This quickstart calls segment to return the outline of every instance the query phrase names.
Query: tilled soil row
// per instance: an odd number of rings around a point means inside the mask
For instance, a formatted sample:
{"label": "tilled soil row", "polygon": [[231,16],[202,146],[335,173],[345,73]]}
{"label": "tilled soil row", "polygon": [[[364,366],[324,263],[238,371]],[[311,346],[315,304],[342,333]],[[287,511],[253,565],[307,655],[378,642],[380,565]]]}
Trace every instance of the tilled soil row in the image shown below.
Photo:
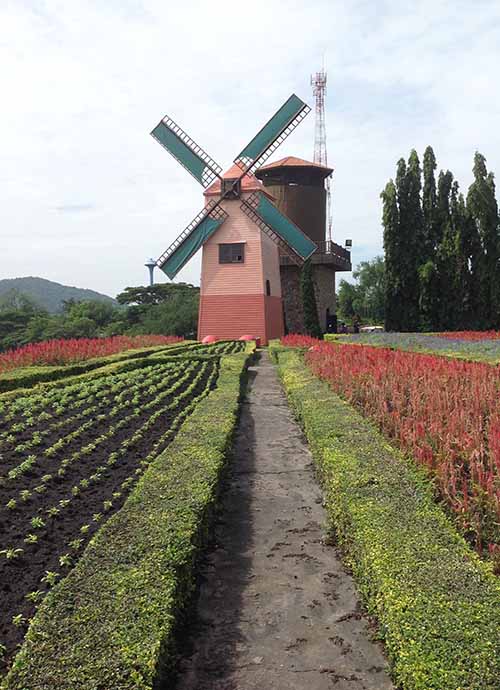
{"label": "tilled soil row", "polygon": [[[140,461],[144,459],[191,401],[205,391],[210,377],[214,386],[216,381],[212,376],[218,368],[218,360],[208,363],[203,375],[191,393],[180,400],[175,409],[161,416],[145,435],[138,440],[117,463],[103,473],[101,480],[71,500],[70,504],[59,515],[49,518],[43,514],[46,527],[37,531],[39,537],[36,544],[27,544],[19,540],[21,536],[20,525],[26,525],[26,518],[37,512],[37,506],[30,502],[13,511],[9,521],[4,519],[0,524],[0,543],[21,546],[24,550],[23,555],[12,560],[0,558],[0,643],[7,648],[4,660],[4,666],[24,637],[29,619],[34,614],[37,602],[26,600],[26,594],[37,591],[43,596],[49,585],[40,581],[47,571],[65,576],[75,564],[84,547],[103,522],[120,508],[130,492],[132,484],[124,490],[121,486],[122,482],[134,472]],[[67,499],[69,487],[104,463],[112,450],[118,449],[122,441],[132,436],[135,431],[145,424],[156,408],[144,412],[141,416],[133,419],[128,427],[119,431],[108,443],[102,445],[84,462],[72,465],[70,481],[55,483],[54,488],[57,495],[51,495],[51,506],[58,498]],[[103,512],[103,502],[110,499],[117,490],[121,492],[120,498],[113,498],[112,506],[105,512],[100,520],[93,520],[93,515]],[[199,367],[175,393],[171,400],[179,396],[195,378]],[[58,557],[69,552],[73,555],[71,563],[62,567]],[[76,539],[83,539],[78,552],[70,550],[68,543]],[[176,434],[172,434],[164,443],[157,448],[157,454],[165,449]],[[22,614],[24,620],[17,626],[12,623],[13,616]],[[38,500],[40,509],[46,505],[43,493]],[[85,533],[80,532],[83,525],[90,526]],[[99,432],[100,426],[96,425],[95,438]],[[162,404],[169,403],[167,398]]]}

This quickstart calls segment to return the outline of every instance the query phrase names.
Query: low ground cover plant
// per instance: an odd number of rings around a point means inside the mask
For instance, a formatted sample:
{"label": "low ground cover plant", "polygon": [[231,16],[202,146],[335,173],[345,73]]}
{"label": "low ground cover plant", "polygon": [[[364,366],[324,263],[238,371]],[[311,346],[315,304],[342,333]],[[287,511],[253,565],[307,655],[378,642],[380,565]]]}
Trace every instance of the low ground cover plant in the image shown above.
{"label": "low ground cover plant", "polygon": [[[308,439],[323,487],[327,511],[336,540],[353,572],[369,613],[377,618],[379,636],[384,640],[391,664],[396,687],[406,690],[497,690],[500,684],[500,580],[493,575],[491,564],[481,561],[459,534],[435,500],[426,474],[387,442],[374,425],[332,390],[329,380],[321,381],[304,363],[303,356],[295,350],[278,348],[274,350],[286,391]],[[357,370],[357,379],[361,387],[372,379],[370,371],[364,378],[356,361],[349,361]],[[344,349],[360,351],[366,349],[353,347]],[[377,359],[373,352],[365,355]]]}
{"label": "low ground cover plant", "polygon": [[305,361],[316,375],[329,383],[333,390],[361,410],[406,452],[428,471],[434,482],[439,496],[450,509],[462,531],[479,552],[490,553],[499,567],[500,553],[500,370],[487,364],[453,360],[435,356],[366,346],[338,345],[318,341],[305,353]]}
{"label": "low ground cover plant", "polygon": [[182,338],[175,336],[143,335],[141,336],[115,336],[104,338],[95,338],[67,339],[51,340],[39,343],[34,343],[0,354],[0,374],[14,369],[36,365],[57,365],[83,361],[94,358],[113,354],[127,350],[155,345],[164,345],[176,342],[181,342]]}
{"label": "low ground cover plant", "polygon": [[4,666],[9,663],[16,646],[23,638],[33,614],[48,591],[74,567],[86,545],[107,519],[119,509],[137,481],[147,468],[168,446],[182,422],[192,413],[198,403],[217,385],[221,354],[244,351],[246,343],[223,342],[170,356],[151,356],[107,367],[71,382],[57,381],[18,395],[5,395],[0,404],[0,576],[3,588],[0,600],[0,641]]}
{"label": "low ground cover plant", "polygon": [[[11,690],[34,690],[43,687],[56,687],[61,690],[92,687],[152,690],[169,671],[175,660],[174,648],[175,632],[194,587],[194,564],[199,548],[207,534],[207,525],[216,500],[220,478],[236,422],[241,380],[247,356],[243,354],[195,362],[198,375],[204,366],[206,384],[202,391],[192,389],[189,403],[174,420],[181,430],[165,451],[163,435],[154,444],[148,443],[149,455],[128,436],[126,440],[127,451],[122,460],[118,449],[108,457],[117,467],[133,450],[139,465],[148,467],[124,505],[98,532],[67,577],[60,581],[81,549],[95,519],[104,520],[105,505],[82,526],[81,532],[43,575],[43,583],[30,591],[28,604],[41,601],[40,591],[45,587],[51,591],[43,601],[31,625],[24,645],[2,687]],[[183,359],[175,364],[184,374],[189,362]],[[162,434],[172,433],[162,416]],[[17,617],[12,628],[26,624]],[[240,351],[249,347],[240,344],[235,349]],[[211,382],[217,384],[208,395]]]}

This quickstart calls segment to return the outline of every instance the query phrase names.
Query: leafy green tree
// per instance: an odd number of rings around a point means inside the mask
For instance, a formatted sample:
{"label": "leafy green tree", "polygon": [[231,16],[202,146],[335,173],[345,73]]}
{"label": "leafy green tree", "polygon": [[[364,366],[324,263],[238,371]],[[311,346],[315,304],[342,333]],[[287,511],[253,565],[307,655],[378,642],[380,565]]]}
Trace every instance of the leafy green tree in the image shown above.
{"label": "leafy green tree", "polygon": [[341,316],[345,319],[349,319],[356,315],[365,320],[376,323],[383,323],[385,315],[385,267],[383,257],[375,257],[373,260],[360,262],[353,274],[356,284],[341,280],[339,287],[337,299]]}
{"label": "leafy green tree", "polygon": [[[129,287],[117,296],[117,301],[121,304],[129,306],[126,312],[127,332],[136,334],[147,333],[196,337],[199,300],[199,288],[187,283],[167,283],[150,286]],[[124,323],[121,315],[120,320],[116,322],[120,326]]]}
{"label": "leafy green tree", "polygon": [[407,166],[403,158],[398,161],[395,187],[391,180],[382,194],[383,202],[384,246],[386,254],[386,328],[390,330],[415,331],[419,326],[419,278],[418,269],[423,238],[424,222],[420,196],[421,190],[421,174],[420,163],[416,151],[412,149]]}
{"label": "leafy green tree", "polygon": [[120,311],[110,303],[94,300],[77,301],[69,300],[64,303],[63,312],[66,316],[67,320],[72,322],[83,318],[93,321],[97,329],[107,326],[117,315]]}
{"label": "leafy green tree", "polygon": [[436,212],[437,201],[435,171],[437,166],[434,152],[431,146],[428,146],[424,152],[423,163],[423,188],[422,201],[423,223],[423,230],[421,254],[421,261],[424,263],[432,258],[439,239],[438,234]]}
{"label": "leafy green tree", "polygon": [[0,302],[0,351],[10,349],[25,343],[25,331],[30,320],[37,316],[44,317],[48,316],[45,311],[38,306],[33,300],[16,290],[11,290],[3,296]]}
{"label": "leafy green tree", "polygon": [[179,292],[164,302],[148,307],[142,314],[138,323],[134,328],[135,333],[145,333],[183,336],[187,338],[196,338],[198,317],[199,295],[195,289],[189,292]]}
{"label": "leafy green tree", "polygon": [[307,334],[313,337],[321,338],[322,334],[319,322],[317,308],[314,286],[311,261],[307,260],[304,264],[301,273],[300,285],[304,320],[304,329]]}
{"label": "leafy green tree", "polygon": [[421,254],[424,235],[424,223],[421,197],[422,183],[420,162],[416,151],[412,150],[409,157],[407,171],[407,187],[408,193],[405,210],[406,222],[404,227],[400,221],[400,233],[402,233],[405,244],[405,250],[403,254],[404,266],[402,275],[406,308],[404,312],[403,331],[416,331],[419,327],[419,285],[418,268],[421,261]]}
{"label": "leafy green tree", "polygon": [[439,300],[440,278],[437,266],[434,260],[430,259],[423,264],[419,266],[419,280],[420,286],[419,303],[421,328],[425,331],[429,331],[436,330],[439,322],[440,306]]}
{"label": "leafy green tree", "polygon": [[488,173],[486,166],[486,160],[482,154],[476,151],[473,168],[474,180],[469,189],[467,197],[467,207],[478,234],[481,246],[476,267],[479,292],[479,302],[481,307],[480,322],[483,327],[488,328],[500,326],[500,244],[498,207],[495,195],[495,185],[493,172]]}
{"label": "leafy green tree", "polygon": [[337,302],[340,315],[342,319],[351,319],[356,313],[354,304],[355,304],[357,296],[358,286],[343,279],[342,279],[339,284],[337,295]]}
{"label": "leafy green tree", "polygon": [[[385,256],[385,329],[389,331],[396,331],[401,329],[401,302],[402,298],[400,280],[400,257],[402,249],[399,233],[399,211],[397,201],[397,191],[394,182],[390,180],[381,194],[383,205],[383,215],[382,219],[383,229],[383,237]],[[405,166],[404,160],[399,163]]]}
{"label": "leafy green tree", "polygon": [[438,330],[451,328],[454,322],[456,309],[454,287],[456,276],[456,258],[455,231],[452,221],[450,206],[453,177],[451,171],[440,171],[438,179],[436,202],[434,210],[434,244],[426,262],[419,267],[420,288],[420,301],[419,299],[421,325],[424,330]]}
{"label": "leafy green tree", "polygon": [[457,318],[455,327],[459,329],[472,329],[480,327],[478,319],[481,309],[479,291],[479,267],[481,247],[478,231],[465,202],[463,195],[459,193],[454,195],[451,211],[456,234],[457,277],[456,281],[457,299]]}
{"label": "leafy green tree", "polygon": [[119,303],[125,305],[154,305],[162,303],[170,299],[179,294],[190,293],[194,291],[199,293],[199,288],[187,283],[161,283],[150,286],[127,287],[123,292],[118,294],[116,298]]}

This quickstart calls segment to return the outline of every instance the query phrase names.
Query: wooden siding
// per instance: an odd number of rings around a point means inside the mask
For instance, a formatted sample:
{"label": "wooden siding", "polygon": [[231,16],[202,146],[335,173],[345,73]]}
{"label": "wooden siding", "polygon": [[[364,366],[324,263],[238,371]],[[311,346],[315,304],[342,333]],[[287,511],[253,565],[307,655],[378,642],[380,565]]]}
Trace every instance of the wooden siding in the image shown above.
{"label": "wooden siding", "polygon": [[265,281],[269,279],[271,288],[271,296],[281,297],[281,286],[280,273],[279,252],[278,247],[272,239],[262,233],[261,236],[261,244],[263,275],[263,292],[266,293],[265,286]]}
{"label": "wooden siding", "polygon": [[219,339],[238,339],[243,335],[251,335],[260,338],[263,345],[267,345],[270,339],[279,338],[284,334],[283,311],[282,299],[278,297],[266,297],[262,295],[202,295],[200,299],[200,305],[198,329],[198,340],[202,340],[206,335],[213,335]]}
{"label": "wooden siding", "polygon": [[[261,230],[240,210],[240,200],[232,200],[222,202],[223,208],[228,212],[229,216],[225,222],[203,246],[201,285],[201,295],[240,295],[264,294],[264,287],[261,242]],[[219,264],[219,243],[245,242],[245,259],[243,264]]]}
{"label": "wooden siding", "polygon": [[265,298],[265,310],[266,332],[266,344],[269,340],[281,338],[284,334],[283,302],[281,297],[271,296]]}
{"label": "wooden siding", "polygon": [[201,295],[199,317],[198,340],[202,340],[207,335],[213,335],[220,339],[237,339],[243,335],[247,334],[260,337],[263,342],[266,338],[265,309],[265,299],[263,295],[248,295],[235,294],[231,295]]}

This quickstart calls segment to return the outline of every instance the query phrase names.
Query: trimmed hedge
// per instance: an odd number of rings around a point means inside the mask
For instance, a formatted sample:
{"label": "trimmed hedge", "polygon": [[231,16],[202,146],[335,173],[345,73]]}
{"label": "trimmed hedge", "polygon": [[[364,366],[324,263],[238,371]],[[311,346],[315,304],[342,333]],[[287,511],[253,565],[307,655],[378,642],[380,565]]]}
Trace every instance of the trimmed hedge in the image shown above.
{"label": "trimmed hedge", "polygon": [[25,388],[29,388],[41,383],[55,381],[87,373],[110,364],[116,363],[157,354],[163,354],[163,350],[168,350],[170,355],[188,348],[192,347],[190,341],[185,341],[181,344],[175,343],[127,351],[76,363],[57,366],[40,366],[24,368],[0,375],[0,393]]}
{"label": "trimmed hedge", "polygon": [[386,645],[395,681],[405,690],[498,690],[500,686],[500,580],[493,575],[490,564],[485,563],[470,549],[434,500],[430,483],[419,470],[388,444],[373,425],[337,396],[308,370],[300,354],[278,348],[272,351],[291,404],[305,431],[323,484],[329,518],[347,562],[352,569],[368,611],[378,619],[380,633]]}
{"label": "trimmed hedge", "polygon": [[91,541],[74,570],[45,598],[31,624],[22,648],[2,686],[6,690],[150,690],[170,672],[175,655],[175,630],[194,588],[194,565],[207,531],[208,520],[217,497],[219,481],[237,419],[241,380],[249,355],[239,354],[221,358],[217,387],[197,404],[166,451],[155,460],[140,480],[120,511],[111,517]]}

